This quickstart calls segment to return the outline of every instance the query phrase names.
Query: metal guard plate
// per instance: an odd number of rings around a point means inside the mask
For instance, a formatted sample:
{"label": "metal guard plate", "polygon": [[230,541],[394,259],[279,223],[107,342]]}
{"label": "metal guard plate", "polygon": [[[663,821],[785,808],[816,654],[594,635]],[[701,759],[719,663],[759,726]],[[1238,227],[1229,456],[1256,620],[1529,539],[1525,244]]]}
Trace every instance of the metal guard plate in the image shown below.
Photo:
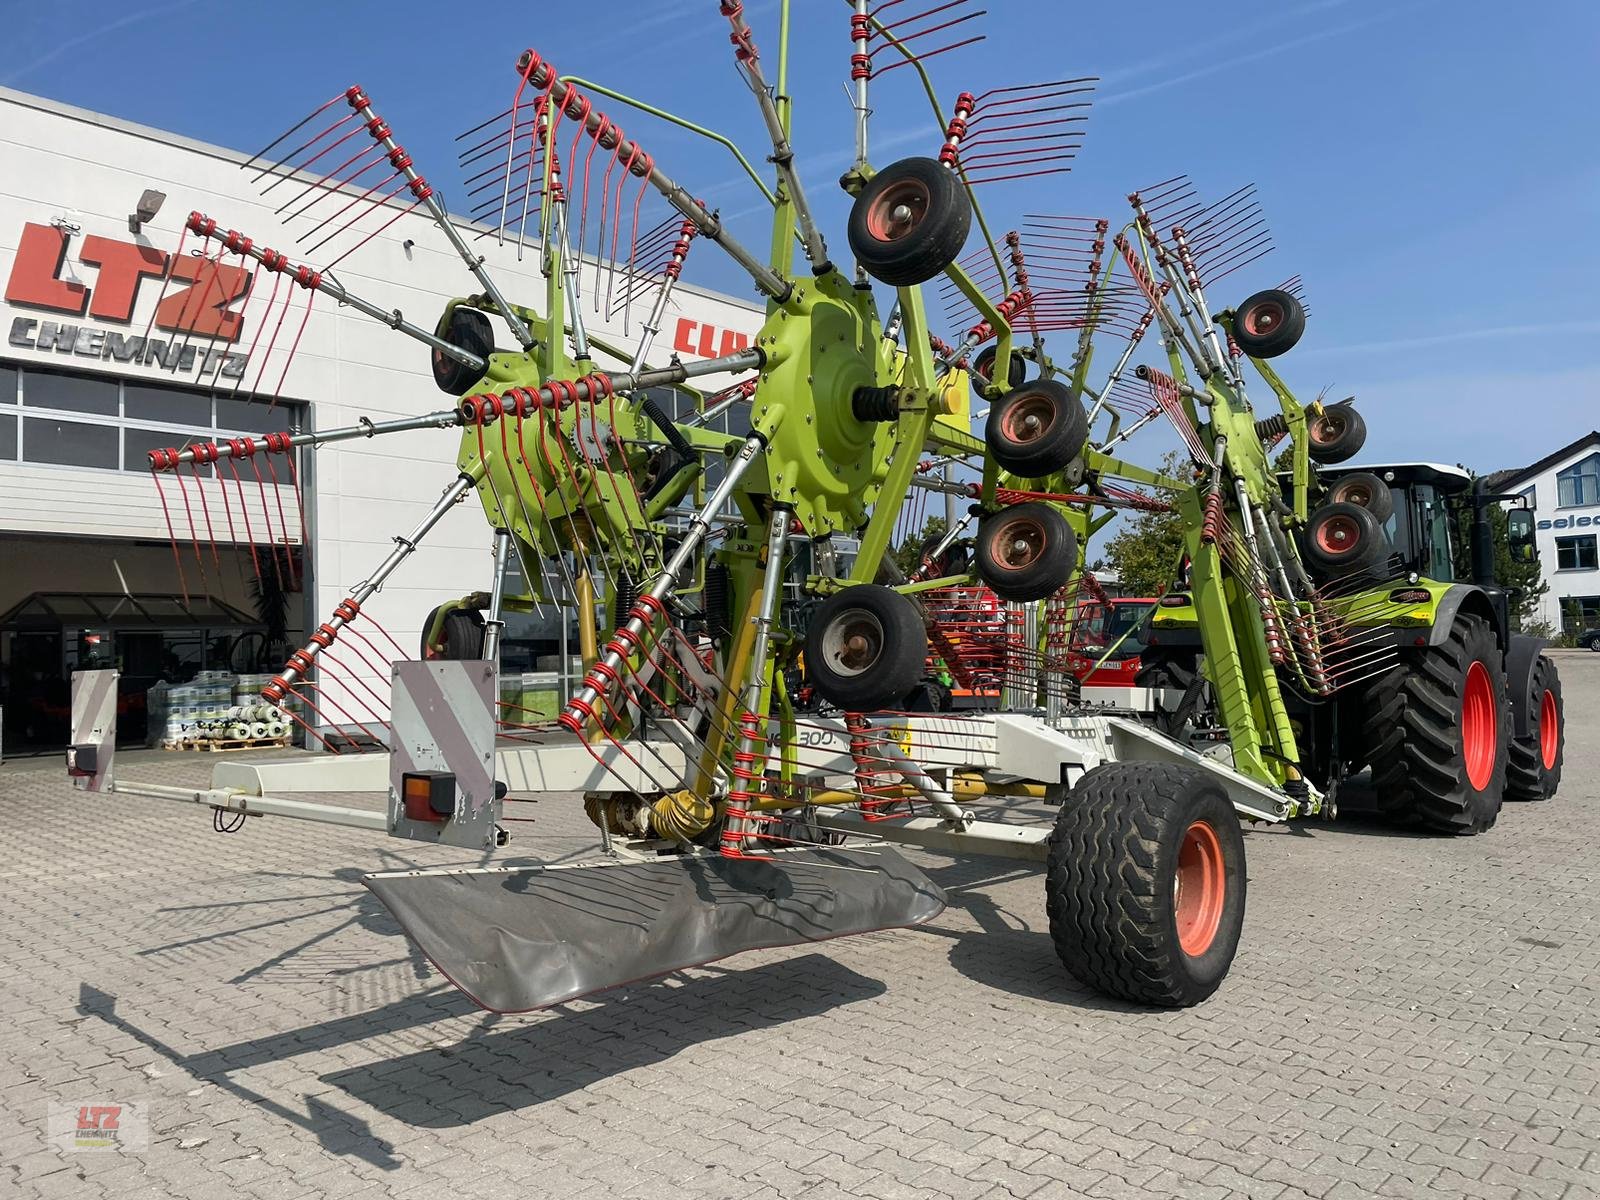
{"label": "metal guard plate", "polygon": [[757,859],[732,859],[710,854],[584,867],[465,869],[377,873],[362,880],[389,909],[426,956],[454,984],[486,1010],[503,1013],[526,1012],[611,987],[714,961],[742,951],[815,942],[847,935],[924,924],[946,907],[943,890],[891,849],[818,848],[788,851]]}

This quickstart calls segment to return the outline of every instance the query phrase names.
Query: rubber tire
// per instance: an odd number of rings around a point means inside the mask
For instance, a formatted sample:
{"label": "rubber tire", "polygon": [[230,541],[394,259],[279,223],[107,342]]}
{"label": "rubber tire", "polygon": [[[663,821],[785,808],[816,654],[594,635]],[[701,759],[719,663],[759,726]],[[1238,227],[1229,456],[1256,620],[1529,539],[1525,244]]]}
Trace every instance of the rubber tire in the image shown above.
{"label": "rubber tire", "polygon": [[[1051,937],[1060,958],[1071,974],[1099,992],[1138,1004],[1174,1008],[1191,1006],[1212,995],[1226,976],[1236,952],[1244,918],[1247,883],[1243,835],[1237,815],[1219,783],[1199,768],[1177,763],[1125,762],[1100,765],[1085,774],[1062,804],[1047,844],[1046,901]],[[1224,867],[1224,900],[1218,927],[1205,953],[1192,957],[1180,947],[1174,906],[1175,872],[1185,831],[1196,821],[1206,821],[1219,837]]]}
{"label": "rubber tire", "polygon": [[[981,518],[975,540],[976,562],[978,578],[1004,601],[1023,602],[1043,599],[1053,594],[1068,582],[1079,561],[1076,537],[1066,519],[1054,506],[1044,501],[1029,501],[1022,504],[1007,507]],[[1043,548],[1032,562],[1018,568],[1007,566],[994,553],[998,536],[1019,520],[1036,521],[1044,535]]]}
{"label": "rubber tire", "polygon": [[485,627],[483,613],[472,609],[454,609],[445,616],[441,629],[444,653],[434,653],[426,642],[427,632],[432,626],[440,606],[431,610],[424,623],[420,658],[425,659],[474,660],[483,658]]}
{"label": "rubber tire", "polygon": [[[847,225],[848,242],[862,269],[879,281],[897,287],[919,285],[937,276],[957,259],[967,239],[972,220],[972,204],[966,188],[957,174],[930,157],[912,157],[896,161],[872,177],[855,197]],[[869,215],[884,194],[898,187],[920,188],[928,195],[924,217],[902,236],[888,241],[873,232]]]}
{"label": "rubber tire", "polygon": [[[979,352],[970,365],[973,389],[978,390],[993,383],[993,367],[998,348],[997,344],[991,344]],[[1026,380],[1026,361],[1018,354],[1013,352],[1010,358],[1007,384],[1010,389],[1021,387]]]}
{"label": "rubber tire", "polygon": [[[1392,556],[1393,548],[1380,522],[1371,510],[1356,503],[1327,503],[1311,513],[1303,535],[1303,548],[1306,561],[1313,571],[1325,578],[1341,578],[1376,569]],[[1354,549],[1342,552],[1329,551],[1320,544],[1317,535],[1322,526],[1333,521],[1353,522],[1359,530]]]}
{"label": "rubber tire", "polygon": [[[1536,658],[1533,670],[1531,692],[1536,699],[1530,715],[1529,734],[1523,738],[1513,737],[1510,743],[1507,766],[1506,799],[1522,801],[1543,801],[1554,795],[1558,788],[1564,763],[1565,719],[1561,687],[1557,666],[1551,658],[1542,654]],[[1544,762],[1541,747],[1543,728],[1543,697],[1546,692],[1552,694],[1555,712],[1557,745],[1553,764],[1547,767]]]}
{"label": "rubber tire", "polygon": [[[897,706],[921,679],[926,669],[927,641],[925,625],[914,603],[904,595],[878,584],[851,585],[821,601],[812,615],[804,649],[806,672],[811,685],[824,700],[848,712],[874,711]],[[869,614],[881,631],[882,643],[875,661],[855,675],[835,671],[824,653],[823,637],[830,626],[857,611]]]}
{"label": "rubber tire", "polygon": [[[468,352],[487,360],[494,351],[492,328],[487,316],[473,309],[458,307],[451,313],[449,323],[437,330],[437,336]],[[487,365],[482,369],[474,369],[447,357],[435,349],[430,352],[432,375],[437,388],[452,396],[460,397],[478,383],[487,372]]]}
{"label": "rubber tire", "polygon": [[[1367,432],[1363,417],[1351,404],[1341,403],[1324,407],[1324,416],[1320,418],[1308,411],[1308,456],[1318,464],[1331,465],[1346,461],[1360,452],[1366,440]],[[1330,430],[1320,442],[1312,433],[1319,427]]]}
{"label": "rubber tire", "polygon": [[[1008,391],[992,404],[985,428],[985,438],[990,454],[1002,468],[1024,478],[1038,479],[1064,469],[1082,452],[1089,430],[1087,416],[1080,398],[1059,381],[1040,379]],[[1006,428],[1022,405],[1048,411],[1048,422],[1038,436],[1029,441],[1018,441]]]}
{"label": "rubber tire", "polygon": [[1368,509],[1380,524],[1386,522],[1393,513],[1393,496],[1387,484],[1373,472],[1353,472],[1335,479],[1328,491],[1328,500],[1333,503],[1346,503],[1355,504]]}
{"label": "rubber tire", "polygon": [[[1171,689],[1186,693],[1200,674],[1199,655],[1194,651],[1178,650],[1168,651],[1157,648],[1147,648],[1141,655],[1140,665],[1135,677],[1135,686],[1143,688]],[[1175,722],[1176,713],[1161,710],[1152,715],[1152,722],[1159,731],[1170,737],[1181,739],[1183,722]],[[1202,706],[1197,703],[1196,711]]]}
{"label": "rubber tire", "polygon": [[[1505,792],[1511,716],[1500,649],[1488,620],[1473,614],[1458,614],[1444,642],[1403,658],[1402,663],[1381,677],[1368,691],[1364,737],[1372,770],[1371,783],[1382,811],[1432,833],[1469,836],[1487,831],[1496,822]],[[1460,726],[1461,695],[1471,662],[1481,661],[1499,687],[1498,746],[1493,768],[1484,790],[1473,789],[1466,775]]]}
{"label": "rubber tire", "polygon": [[[1233,340],[1245,355],[1258,359],[1270,359],[1288,352],[1301,340],[1306,326],[1305,308],[1294,295],[1280,289],[1267,289],[1251,295],[1234,310]],[[1252,332],[1250,327],[1259,311],[1263,312],[1275,307],[1281,315],[1278,321],[1268,330]]]}

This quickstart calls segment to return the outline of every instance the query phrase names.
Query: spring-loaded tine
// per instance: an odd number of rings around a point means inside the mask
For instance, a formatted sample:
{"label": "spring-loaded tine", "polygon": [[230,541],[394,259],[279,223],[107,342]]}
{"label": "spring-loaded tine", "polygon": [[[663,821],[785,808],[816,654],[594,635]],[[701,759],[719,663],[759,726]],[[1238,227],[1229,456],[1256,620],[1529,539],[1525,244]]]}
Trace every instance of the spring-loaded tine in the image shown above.
{"label": "spring-loaded tine", "polygon": [[502,120],[511,115],[514,110],[511,106],[457,135],[453,140],[459,142]]}
{"label": "spring-loaded tine", "polygon": [[[290,163],[307,150],[354,118],[354,114],[345,114],[310,139],[273,162],[256,174],[250,182],[255,184]],[[258,161],[260,154],[240,167],[247,170]],[[285,175],[292,175],[296,169],[291,167]],[[338,141],[343,142],[343,136]]]}

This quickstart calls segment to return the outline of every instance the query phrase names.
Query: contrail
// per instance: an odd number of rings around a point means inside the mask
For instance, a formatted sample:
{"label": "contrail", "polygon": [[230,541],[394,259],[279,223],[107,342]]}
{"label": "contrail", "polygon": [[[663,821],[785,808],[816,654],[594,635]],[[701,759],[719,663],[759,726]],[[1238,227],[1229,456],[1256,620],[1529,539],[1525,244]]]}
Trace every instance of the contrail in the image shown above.
{"label": "contrail", "polygon": [[37,70],[82,45],[124,27],[193,6],[201,0],[176,0],[176,2],[131,13],[59,44],[24,67],[13,71],[5,77],[5,82],[9,84]]}

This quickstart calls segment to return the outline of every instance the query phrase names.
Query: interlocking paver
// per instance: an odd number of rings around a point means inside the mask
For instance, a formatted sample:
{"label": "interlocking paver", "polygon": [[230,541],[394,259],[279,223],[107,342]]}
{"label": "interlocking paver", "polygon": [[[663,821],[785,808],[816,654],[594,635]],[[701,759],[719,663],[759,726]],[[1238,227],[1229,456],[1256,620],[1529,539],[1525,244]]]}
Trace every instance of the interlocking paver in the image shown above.
{"label": "interlocking paver", "polygon": [[[755,954],[526,1017],[486,1018],[443,982],[358,881],[363,871],[466,862],[458,853],[291,821],[252,821],[240,835],[217,836],[196,810],[132,798],[92,799],[67,789],[52,761],[0,768],[0,812],[9,838],[0,873],[10,969],[0,995],[0,1194],[39,1197],[405,1198],[424,1195],[622,1197],[679,1194],[749,1200],[867,1196],[877,1200],[1084,1197],[1523,1197],[1582,1200],[1600,1196],[1600,865],[1592,845],[1600,776],[1600,656],[1561,655],[1570,739],[1563,791],[1549,804],[1511,806],[1485,837],[1442,842],[1354,822],[1248,833],[1251,896],[1243,946],[1229,982],[1208,1004],[1180,1013],[1147,1013],[1093,996],[1062,973],[1049,942],[1037,870],[1015,864],[914,855],[949,892],[952,906],[928,928]],[[49,1103],[144,1102],[151,1146],[138,1155],[63,1154],[45,1143]],[[509,860],[582,856],[594,845],[577,805],[549,799]],[[201,782],[212,762],[126,755],[123,776]]]}

